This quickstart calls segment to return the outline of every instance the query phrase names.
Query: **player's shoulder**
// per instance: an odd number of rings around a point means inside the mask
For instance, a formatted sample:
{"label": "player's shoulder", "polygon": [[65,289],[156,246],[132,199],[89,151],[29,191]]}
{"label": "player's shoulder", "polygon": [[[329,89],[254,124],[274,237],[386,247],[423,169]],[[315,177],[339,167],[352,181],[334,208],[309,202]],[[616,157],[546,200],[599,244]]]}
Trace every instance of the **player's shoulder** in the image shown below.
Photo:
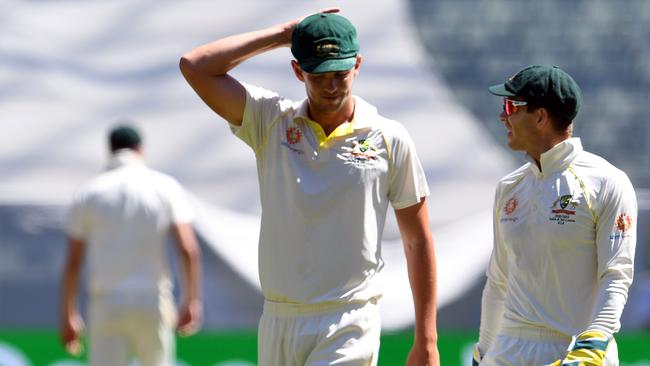
{"label": "player's shoulder", "polygon": [[278,92],[262,87],[246,83],[242,83],[247,93],[247,103],[259,104],[267,106],[274,106],[283,112],[290,112],[299,109],[301,102],[292,100],[282,96]]}
{"label": "player's shoulder", "polygon": [[631,184],[628,175],[623,171],[604,158],[588,151],[582,151],[572,163],[572,167],[579,178],[590,182],[595,185],[606,186],[613,188],[617,186],[630,186]]}
{"label": "player's shoulder", "polygon": [[173,176],[169,174],[156,169],[151,168],[145,166],[143,172],[148,175],[151,180],[155,183],[159,184],[164,187],[167,186],[179,186],[180,184],[178,180]]}
{"label": "player's shoulder", "polygon": [[590,169],[594,170],[594,173],[599,172],[603,175],[608,175],[614,172],[620,172],[620,170],[606,159],[600,156],[590,152],[583,150],[576,157],[572,163],[572,167],[580,169]]}
{"label": "player's shoulder", "polygon": [[498,182],[499,186],[508,186],[515,185],[528,175],[531,174],[531,162],[527,162],[518,168],[502,177]]}
{"label": "player's shoulder", "polygon": [[410,135],[406,127],[400,122],[383,115],[379,113],[376,107],[357,96],[354,97],[357,99],[355,110],[355,123],[362,127],[366,127],[381,131],[388,141],[394,141],[410,140]]}

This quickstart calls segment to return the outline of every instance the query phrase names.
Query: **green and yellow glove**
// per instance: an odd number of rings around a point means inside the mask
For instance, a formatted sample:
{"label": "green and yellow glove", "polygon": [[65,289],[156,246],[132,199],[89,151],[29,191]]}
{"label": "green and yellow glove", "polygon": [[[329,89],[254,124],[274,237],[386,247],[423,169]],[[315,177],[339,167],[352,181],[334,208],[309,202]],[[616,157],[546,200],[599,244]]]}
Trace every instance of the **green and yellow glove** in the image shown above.
{"label": "green and yellow glove", "polygon": [[472,356],[472,366],[478,366],[482,358],[478,345],[478,343],[476,343],[473,348]]}
{"label": "green and yellow glove", "polygon": [[563,360],[558,360],[545,366],[602,366],[604,361],[607,348],[612,338],[600,331],[590,330],[581,333],[573,339],[572,343],[569,347],[569,352]]}

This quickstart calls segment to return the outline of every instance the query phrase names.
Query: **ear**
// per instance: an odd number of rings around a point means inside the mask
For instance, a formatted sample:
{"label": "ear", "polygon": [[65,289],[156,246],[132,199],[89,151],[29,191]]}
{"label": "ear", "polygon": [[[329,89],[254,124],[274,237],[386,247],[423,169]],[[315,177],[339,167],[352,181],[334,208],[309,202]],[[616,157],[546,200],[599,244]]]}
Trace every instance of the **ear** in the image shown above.
{"label": "ear", "polygon": [[360,53],[357,55],[356,62],[354,68],[355,74],[358,74],[359,72],[360,67],[362,63],[363,59],[362,55]]}
{"label": "ear", "polygon": [[291,60],[291,66],[294,73],[297,79],[303,82],[305,81],[304,76],[304,72],[299,65],[296,60]]}
{"label": "ear", "polygon": [[551,119],[551,117],[546,108],[542,107],[540,107],[535,111],[536,117],[537,115],[536,125],[540,128],[544,128],[551,125],[550,117]]}

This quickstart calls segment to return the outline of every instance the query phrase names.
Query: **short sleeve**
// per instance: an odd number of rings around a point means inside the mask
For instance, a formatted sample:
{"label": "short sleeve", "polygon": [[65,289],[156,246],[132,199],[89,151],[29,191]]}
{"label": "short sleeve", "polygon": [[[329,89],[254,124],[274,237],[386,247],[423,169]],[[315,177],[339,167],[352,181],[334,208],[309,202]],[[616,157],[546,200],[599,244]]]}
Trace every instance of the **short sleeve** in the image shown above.
{"label": "short sleeve", "polygon": [[425,174],[415,149],[412,139],[404,127],[393,121],[394,125],[390,127],[390,132],[386,133],[390,156],[389,197],[390,202],[394,209],[402,209],[411,206],[420,202],[421,198],[429,195],[429,189]]}
{"label": "short sleeve", "polygon": [[278,117],[282,112],[281,106],[282,98],[277,94],[271,91],[255,86],[244,84],[246,92],[246,103],[242,122],[241,126],[230,124],[231,131],[239,138],[248,145],[257,153],[264,144],[270,123]]}
{"label": "short sleeve", "polygon": [[66,230],[69,237],[81,240],[87,240],[90,230],[90,222],[87,210],[88,210],[87,203],[87,195],[82,191],[77,191],[74,196],[68,211],[67,224]]}
{"label": "short sleeve", "polygon": [[191,223],[194,219],[194,211],[185,191],[181,185],[173,178],[169,177],[167,188],[167,196],[170,212],[170,218],[173,223]]}

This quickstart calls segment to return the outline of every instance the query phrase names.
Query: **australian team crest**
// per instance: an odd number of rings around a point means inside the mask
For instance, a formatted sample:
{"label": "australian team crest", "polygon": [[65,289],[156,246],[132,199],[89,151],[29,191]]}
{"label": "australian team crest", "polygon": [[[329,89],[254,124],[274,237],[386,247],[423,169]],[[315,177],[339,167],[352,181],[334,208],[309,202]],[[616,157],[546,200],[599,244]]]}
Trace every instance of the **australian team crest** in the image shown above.
{"label": "australian team crest", "polygon": [[377,147],[368,139],[352,140],[352,146],[344,146],[343,148],[346,152],[338,155],[338,157],[351,163],[358,165],[369,165],[378,160],[378,156],[385,150]]}
{"label": "australian team crest", "polygon": [[560,213],[561,214],[575,215],[575,209],[579,206],[579,201],[573,199],[573,197],[570,193],[566,195],[563,195],[557,198],[553,203],[551,207],[552,213],[556,214]]}
{"label": "australian team crest", "polygon": [[559,197],[554,201],[551,207],[551,214],[548,219],[549,221],[559,225],[572,224],[576,222],[575,217],[577,209],[579,205],[579,201],[570,194],[566,194]]}

